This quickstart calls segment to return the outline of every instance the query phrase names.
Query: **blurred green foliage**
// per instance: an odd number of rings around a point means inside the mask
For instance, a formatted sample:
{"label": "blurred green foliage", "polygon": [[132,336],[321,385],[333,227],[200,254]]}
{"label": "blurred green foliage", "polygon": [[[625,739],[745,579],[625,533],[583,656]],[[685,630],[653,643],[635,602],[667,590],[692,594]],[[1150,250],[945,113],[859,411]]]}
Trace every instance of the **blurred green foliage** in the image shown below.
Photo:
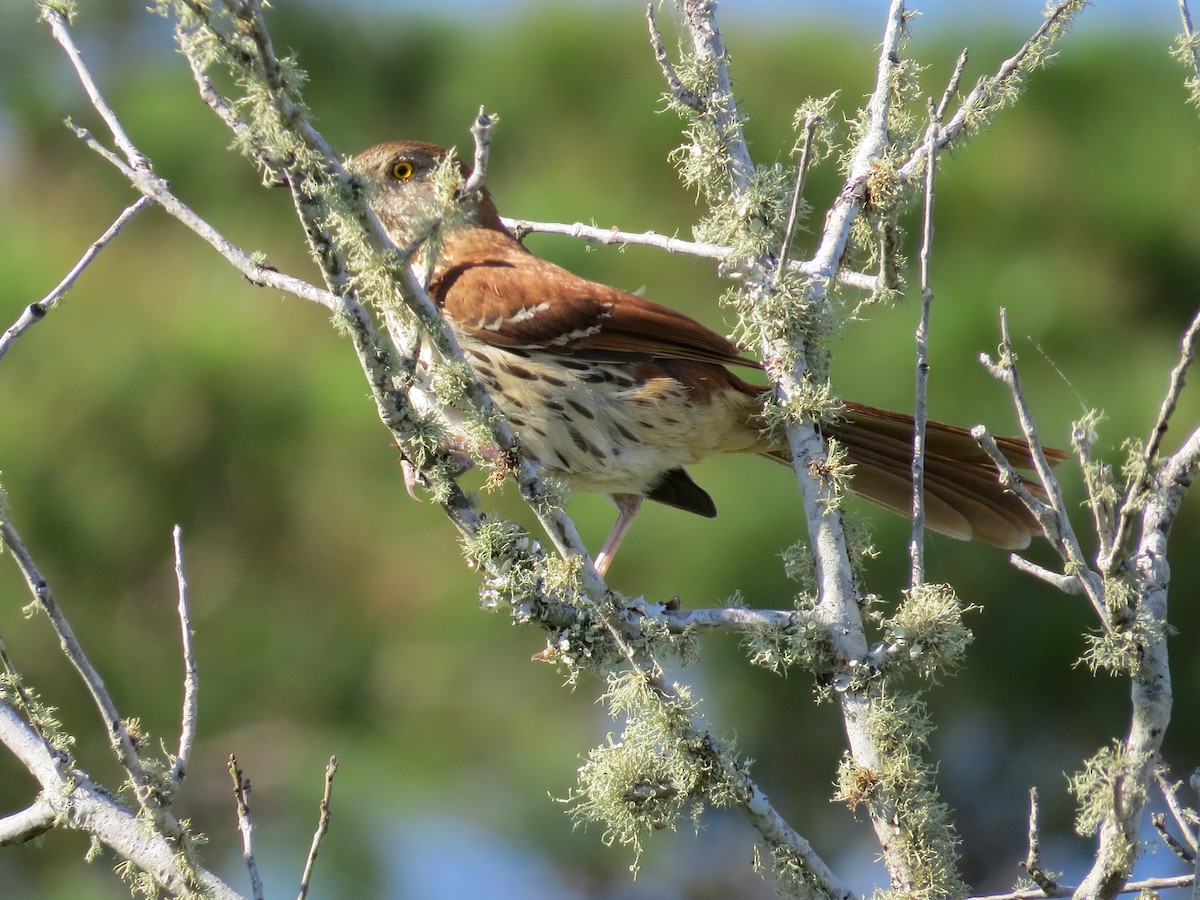
{"label": "blurred green foliage", "polygon": [[[475,578],[460,562],[451,528],[436,508],[409,500],[349,348],[318,309],[250,286],[188,232],[155,209],[141,214],[85,274],[67,300],[0,362],[0,474],[18,525],[123,711],[173,745],[181,690],[170,527],[183,524],[201,677],[200,737],[181,811],[213,838],[206,858],[243,885],[225,758],[235,752],[248,775],[269,892],[288,891],[298,877],[316,813],[325,758],[340,757],[332,824],[312,896],[455,896],[447,886],[486,879],[494,896],[593,896],[750,896],[767,891],[748,871],[751,836],[735,816],[714,816],[702,835],[664,836],[648,846],[638,883],[629,884],[626,855],[568,827],[560,805],[583,754],[613,726],[593,704],[595,684],[569,693],[551,668],[528,661],[544,637],[475,608]],[[1091,405],[1107,410],[1099,451],[1119,466],[1122,440],[1149,430],[1195,298],[1200,268],[1200,125],[1161,35],[1089,33],[1082,25],[1016,108],[946,162],[937,185],[931,408],[937,418],[1014,430],[1009,400],[974,360],[997,344],[997,307],[1008,307],[1027,389],[1048,442],[1065,445],[1071,420]],[[697,212],[666,159],[678,140],[636,4],[585,14],[546,4],[509,21],[453,22],[404,13],[282,4],[271,16],[277,46],[293,48],[312,77],[308,98],[326,135],[347,153],[400,136],[468,146],[467,126],[480,103],[499,115],[489,180],[503,212],[687,235]],[[931,537],[929,571],[985,610],[967,621],[977,634],[962,675],[930,691],[942,787],[964,839],[966,878],[979,889],[1004,887],[1020,874],[1027,786],[1041,786],[1051,867],[1069,869],[1087,845],[1071,836],[1065,774],[1126,726],[1127,687],[1074,666],[1092,619],[1084,604],[1013,573],[999,551]],[[48,290],[134,194],[59,124],[68,115],[103,134],[62,56],[29,10],[5,15],[0,43],[0,258],[4,324]],[[163,22],[126,3],[87,4],[76,28],[85,53],[131,135],[183,198],[244,248],[263,249],[280,269],[315,278],[285,194],[264,189],[197,97]],[[695,471],[722,508],[715,523],[662,508],[646,510],[610,574],[618,589],[695,606],[719,604],[739,589],[753,606],[788,607],[793,589],[777,560],[804,521],[786,471],[754,459],[723,459]],[[860,889],[873,883],[869,828],[828,802],[843,736],[834,709],[814,706],[804,675],[782,680],[747,666],[732,637],[706,637],[704,660],[689,670],[716,728],[736,736],[778,808]],[[724,28],[756,155],[765,162],[789,156],[791,111],[802,98],[839,92],[838,110],[849,116],[874,78],[874,36],[740,21]],[[584,275],[652,295],[722,329],[721,283],[708,262],[535,235],[529,246]],[[20,616],[27,596],[12,565],[0,559],[0,631],[19,667],[82,737],[80,755],[100,779],[117,780],[94,714],[41,619]],[[837,390],[875,406],[910,407],[915,307],[900,306],[848,325],[832,349]],[[106,862],[84,866],[82,838],[54,833],[38,845],[0,850],[0,896],[124,897]],[[1192,501],[1173,535],[1176,703],[1196,703],[1200,510]],[[937,96],[962,43],[972,47],[967,84],[1011,53],[1023,36],[920,22],[910,50],[929,65],[925,90]],[[869,511],[881,555],[867,588],[894,599],[907,580],[904,522]],[[1165,744],[1167,759],[1181,775],[1200,762],[1197,717],[1182,714]],[[587,537],[598,544],[614,514],[604,500],[579,496],[571,507]],[[0,758],[0,811],[16,810],[32,798],[28,776]],[[838,189],[833,166],[813,174],[808,196],[819,211]],[[1181,433],[1195,426],[1200,403],[1189,393],[1174,422]],[[511,496],[486,500],[528,523]]]}

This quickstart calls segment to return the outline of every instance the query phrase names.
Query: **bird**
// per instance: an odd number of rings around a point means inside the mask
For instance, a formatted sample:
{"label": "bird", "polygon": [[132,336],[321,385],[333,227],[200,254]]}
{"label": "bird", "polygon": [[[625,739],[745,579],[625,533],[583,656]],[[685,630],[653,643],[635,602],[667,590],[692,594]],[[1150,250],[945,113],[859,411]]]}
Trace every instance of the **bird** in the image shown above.
{"label": "bird", "polygon": [[[558,477],[573,491],[607,494],[618,508],[617,520],[593,563],[603,577],[645,499],[706,517],[717,515],[712,497],[693,480],[686,469],[717,453],[752,453],[790,465],[786,445],[763,426],[770,390],[742,379],[732,369],[761,369],[737,344],[683,313],[640,296],[581,277],[532,253],[506,228],[487,187],[459,199],[459,213],[443,218],[437,241],[427,241],[427,292],[457,339],[467,363],[512,428],[522,453],[542,474]],[[1041,529],[1022,501],[1000,482],[995,466],[966,428],[928,421],[924,467],[926,526],[961,540],[978,539],[1005,549],[1023,549]],[[444,209],[446,166],[460,179],[469,176],[468,167],[449,149],[417,140],[379,143],[349,160],[348,168],[385,231],[399,248],[412,248],[428,235],[430,220]],[[911,517],[913,417],[845,400],[837,416],[817,427],[844,448],[852,468],[851,491],[874,504]],[[1000,450],[1015,467],[1032,468],[1029,444],[1017,438],[998,438]],[[413,390],[418,406],[438,404],[429,391]]]}

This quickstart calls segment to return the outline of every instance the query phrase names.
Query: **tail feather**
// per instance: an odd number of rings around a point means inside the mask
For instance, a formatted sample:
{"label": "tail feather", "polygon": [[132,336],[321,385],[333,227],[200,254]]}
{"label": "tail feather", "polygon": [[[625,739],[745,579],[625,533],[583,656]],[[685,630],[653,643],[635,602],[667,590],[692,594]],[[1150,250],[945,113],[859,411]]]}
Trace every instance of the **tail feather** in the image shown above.
{"label": "tail feather", "polygon": [[[1001,485],[993,463],[966,429],[931,421],[926,426],[926,449],[924,465],[926,525],[933,530],[961,540],[979,539],[1007,550],[1027,548],[1033,535],[1041,531],[1035,519],[1015,493]],[[837,421],[823,427],[823,431],[846,448],[848,461],[854,465],[851,489],[865,500],[905,516],[911,516],[913,418],[904,414],[848,403]],[[997,442],[1004,456],[1017,468],[1032,469],[1029,445],[1017,438],[997,438]],[[1046,451],[1052,465],[1066,457],[1062,452]]]}

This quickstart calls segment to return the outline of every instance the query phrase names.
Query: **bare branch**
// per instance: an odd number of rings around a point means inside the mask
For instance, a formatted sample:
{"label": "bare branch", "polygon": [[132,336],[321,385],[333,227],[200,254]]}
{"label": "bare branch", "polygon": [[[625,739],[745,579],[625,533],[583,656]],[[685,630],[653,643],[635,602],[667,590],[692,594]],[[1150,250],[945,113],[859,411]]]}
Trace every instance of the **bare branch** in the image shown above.
{"label": "bare branch", "polygon": [[46,799],[40,797],[23,810],[0,818],[0,846],[9,846],[27,842],[46,833],[54,827],[57,815],[53,807]]}
{"label": "bare branch", "polygon": [[491,141],[491,130],[494,124],[494,118],[486,113],[482,105],[470,129],[474,142],[474,159],[471,173],[460,189],[459,197],[465,197],[475,193],[483,186],[486,177]]}
{"label": "bare branch", "polygon": [[729,69],[729,61],[716,18],[716,4],[705,0],[674,0],[683,17],[686,30],[691,40],[693,52],[699,65],[711,71],[714,89],[703,101],[702,116],[711,119],[723,145],[731,189],[738,196],[744,195],[750,185],[754,169],[743,130],[743,120],[733,93]]}
{"label": "bare branch", "polygon": [[1000,359],[995,363],[984,353],[979,359],[994,377],[1003,382],[1009,389],[1024,436],[1030,448],[1030,455],[1046,497],[1045,502],[1037,501],[1022,484],[1012,465],[1003,460],[999,450],[981,426],[977,426],[972,432],[1001,472],[1005,484],[1017,493],[1037,518],[1047,538],[1055,546],[1068,571],[1078,577],[1104,628],[1111,629],[1114,615],[1120,612],[1107,609],[1102,576],[1089,566],[1070,520],[1060,486],[1052,470],[1039,438],[1033,414],[1025,398],[1016,366],[1015,353],[1008,330],[1006,310],[1000,309],[1001,342]]}
{"label": "bare branch", "polygon": [[1200,850],[1196,829],[1200,824],[1200,820],[1194,810],[1184,808],[1178,799],[1178,791],[1183,782],[1168,782],[1164,769],[1160,768],[1155,771],[1155,778],[1166,803],[1189,848],[1194,856]]}
{"label": "bare branch", "polygon": [[231,754],[228,760],[228,769],[233,780],[238,828],[242,838],[243,850],[243,858],[248,870],[251,883],[252,897],[256,900],[264,900],[264,887],[258,870],[255,856],[253,835],[254,825],[250,812],[248,799],[251,789],[250,782],[239,767],[235,756]]}
{"label": "bare branch", "polygon": [[1187,372],[1195,356],[1200,332],[1200,310],[1197,310],[1182,339],[1180,356],[1170,375],[1167,389],[1154,425],[1143,447],[1137,475],[1126,490],[1109,556],[1100,560],[1104,572],[1111,573],[1123,562],[1124,550],[1131,536],[1145,493],[1152,484],[1157,456],[1184,385]]}
{"label": "bare branch", "polygon": [[181,641],[184,665],[184,690],[179,747],[170,775],[173,792],[178,790],[187,774],[196,735],[196,726],[198,714],[198,677],[188,602],[188,584],[184,569],[181,526],[175,525],[173,536],[175,571],[178,589],[178,612],[181,629]]}
{"label": "bare branch", "polygon": [[[55,819],[54,824],[91,835],[108,847],[118,856],[149,875],[162,889],[174,896],[186,896],[199,892],[216,900],[240,900],[240,895],[210,871],[192,866],[181,852],[178,843],[147,827],[145,820],[124,807],[85,774],[67,764],[9,704],[0,702],[0,741],[41,785],[39,801],[50,805]],[[27,811],[30,826],[36,822],[39,813],[32,812],[35,805]]]}
{"label": "bare branch", "polygon": [[[943,95],[936,108],[933,118],[939,123],[943,121],[949,103],[959,88],[961,80],[969,55],[968,50],[964,48],[957,60]],[[938,134],[929,134],[925,139],[936,147],[938,143]]]}
{"label": "bare branch", "polygon": [[647,3],[646,16],[652,50],[670,90],[676,100],[700,114],[706,112],[704,103],[697,95],[682,84],[666,50],[661,33],[658,30],[652,3]]}
{"label": "bare branch", "polygon": [[302,875],[298,900],[306,900],[321,842],[329,829],[331,796],[333,782],[338,766],[336,756],[330,758],[325,771],[324,782],[324,791],[320,805],[318,824],[311,843],[304,870]]}
{"label": "bare branch", "polygon": [[719,260],[729,258],[730,249],[717,244],[697,242],[659,234],[652,231],[638,233],[621,231],[616,228],[603,228],[579,222],[568,224],[538,222],[522,219],[504,218],[503,222],[519,239],[530,233],[542,233],[563,235],[588,240],[607,245],[624,244],[649,246],[669,252]]}
{"label": "bare branch", "polygon": [[[519,239],[530,233],[541,233],[561,235],[592,241],[605,245],[637,245],[653,247],[667,252],[726,261],[730,260],[733,252],[730,248],[717,244],[691,241],[650,231],[644,232],[621,231],[615,227],[604,228],[579,222],[569,224],[541,222],[506,217],[501,220]],[[839,269],[835,277],[837,281],[851,287],[870,292],[876,288],[876,276],[848,270]],[[787,260],[787,269],[806,275],[817,274],[813,263],[799,260]]]}
{"label": "bare branch", "polygon": [[1200,77],[1200,47],[1192,20],[1187,0],[1178,0],[1182,23],[1183,34],[1188,50],[1192,69],[1196,77]]}
{"label": "bare branch", "polygon": [[126,773],[142,808],[167,834],[176,837],[182,834],[180,825],[152,787],[152,778],[146,770],[133,740],[99,674],[86,655],[71,626],[58,605],[46,580],[34,562],[23,541],[9,520],[0,521],[0,543],[10,551],[37,607],[45,613],[59,639],[61,648],[81,678],[102,718],[111,749]]}
{"label": "bare branch", "polygon": [[[939,152],[971,127],[973,118],[996,101],[996,95],[1002,87],[1016,83],[1021,74],[1036,58],[1039,50],[1043,49],[1053,34],[1062,32],[1072,19],[1086,4],[1085,0],[1060,0],[1045,16],[1042,22],[1027,41],[1008,59],[1004,60],[993,75],[980,78],[951,118],[940,131],[937,138]],[[912,150],[911,157],[897,170],[902,179],[912,178],[919,171],[928,149],[923,142]]]}
{"label": "bare branch", "polygon": [[208,243],[239,270],[251,283],[284,291],[305,300],[319,304],[333,312],[349,313],[347,299],[297,278],[283,274],[260,262],[251,254],[236,246],[174,195],[165,181],[149,170],[134,170],[100,143],[87,130],[76,128],[75,133],[89,148],[98,153],[130,180],[135,187]]}
{"label": "bare branch", "polygon": [[1030,809],[1028,821],[1028,851],[1026,859],[1021,865],[1046,896],[1052,896],[1058,886],[1056,881],[1043,869],[1041,858],[1041,846],[1039,794],[1037,787],[1031,787],[1030,792]]}
{"label": "bare branch", "polygon": [[119,149],[123,152],[129,165],[136,170],[147,170],[151,168],[149,160],[133,146],[116,115],[105,100],[68,31],[67,18],[63,13],[49,5],[44,5],[41,10],[41,16],[50,26],[53,36],[66,53],[93,106],[103,119]]}
{"label": "bare branch", "polygon": [[788,257],[794,235],[803,196],[804,184],[811,161],[813,141],[816,130],[822,121],[820,116],[810,113],[804,120],[802,142],[793,191],[774,275],[776,283],[781,279],[788,264]]}
{"label": "bare branch", "polygon": [[[1193,876],[1189,874],[1180,876],[1153,878],[1123,884],[1113,893],[1124,894],[1161,891],[1187,887],[1194,884]],[[1048,894],[1040,888],[1028,888],[1003,894],[983,895],[968,898],[968,900],[1040,900],[1047,897],[1066,897],[1074,895],[1080,887],[1059,884],[1053,892]]]}
{"label": "bare branch", "polygon": [[1162,813],[1154,813],[1151,817],[1151,823],[1166,846],[1184,863],[1196,864],[1196,855],[1194,851],[1176,838],[1168,829],[1166,815]]}
{"label": "bare branch", "polygon": [[1016,554],[1010,554],[1009,561],[1014,568],[1039,579],[1054,587],[1064,593],[1071,595],[1080,595],[1084,593],[1084,589],[1079,578],[1054,572],[1028,560]]}
{"label": "bare branch", "polygon": [[916,331],[915,396],[912,464],[912,524],[909,550],[911,563],[910,586],[914,592],[925,580],[924,542],[925,532],[925,490],[924,467],[926,428],[928,418],[927,403],[929,367],[928,358],[928,339],[932,305],[934,296],[930,280],[930,260],[933,231],[934,178],[936,171],[936,136],[939,128],[938,111],[930,100],[925,183],[922,240],[919,256],[921,303],[921,311]]}
{"label": "bare branch", "polygon": [[78,278],[97,256],[102,249],[117,236],[127,222],[151,202],[148,198],[142,197],[126,208],[88,249],[57,286],[40,300],[28,305],[17,320],[0,337],[0,360],[19,337],[36,323],[42,320],[51,309],[57,306],[63,297],[74,285]]}

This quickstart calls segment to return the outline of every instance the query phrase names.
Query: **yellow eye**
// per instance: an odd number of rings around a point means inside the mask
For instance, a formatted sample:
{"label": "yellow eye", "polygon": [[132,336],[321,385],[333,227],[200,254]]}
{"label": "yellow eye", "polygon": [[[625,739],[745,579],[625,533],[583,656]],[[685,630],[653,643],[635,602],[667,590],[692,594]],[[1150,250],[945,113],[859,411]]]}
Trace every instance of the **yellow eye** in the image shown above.
{"label": "yellow eye", "polygon": [[392,167],[391,172],[392,177],[399,181],[405,181],[411,179],[415,171],[413,164],[408,160],[401,160],[395,162]]}

